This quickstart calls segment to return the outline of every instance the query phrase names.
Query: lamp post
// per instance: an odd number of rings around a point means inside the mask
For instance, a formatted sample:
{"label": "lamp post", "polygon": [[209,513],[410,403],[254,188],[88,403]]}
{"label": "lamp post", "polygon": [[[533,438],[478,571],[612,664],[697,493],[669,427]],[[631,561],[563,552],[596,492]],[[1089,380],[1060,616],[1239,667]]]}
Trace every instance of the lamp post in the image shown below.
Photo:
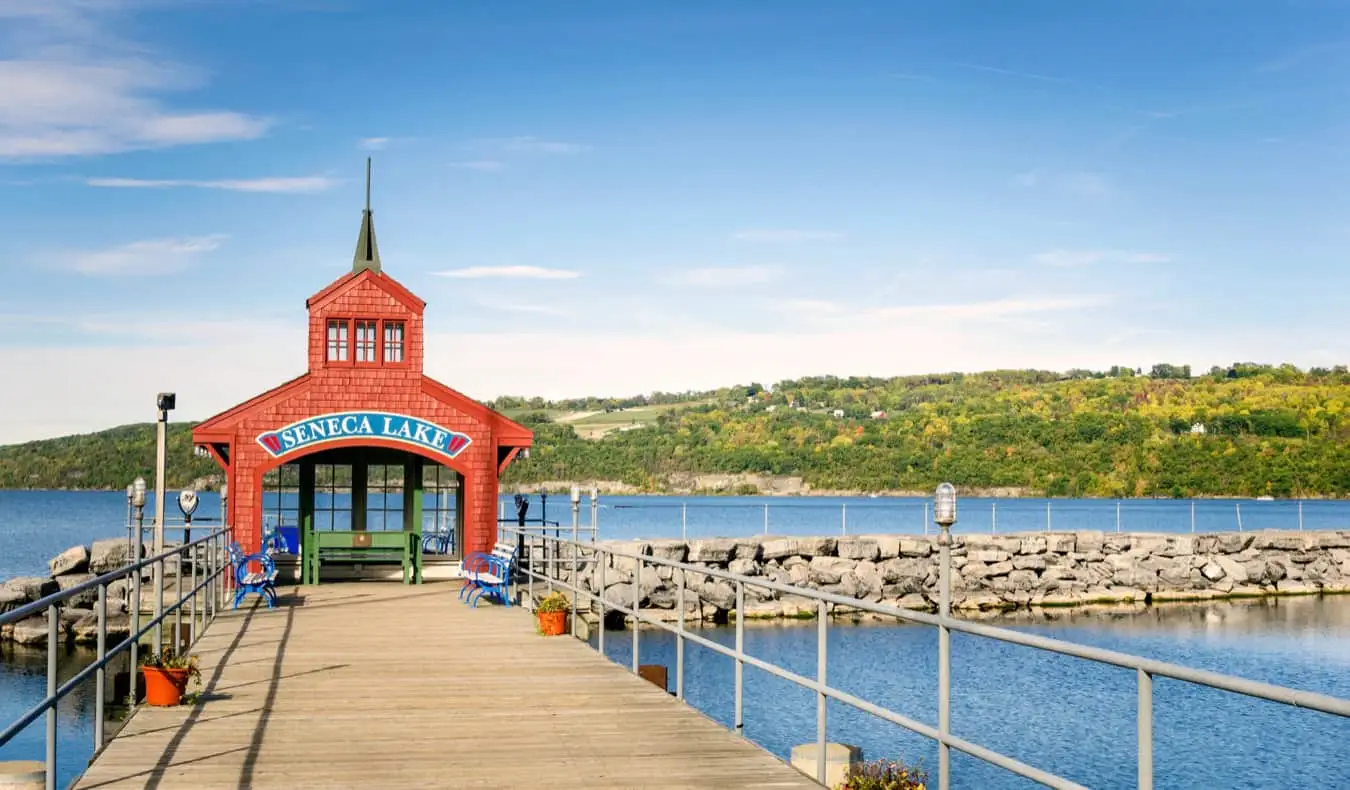
{"label": "lamp post", "polygon": [[133,510],[133,502],[135,494],[135,488],[134,483],[129,483],[126,488],[127,510],[127,519],[126,523],[127,533],[126,556],[126,564],[129,565],[134,561],[132,547],[133,537],[133,533],[135,526]]}
{"label": "lamp post", "polygon": [[[168,413],[176,407],[176,397],[174,393],[159,393],[157,397],[156,474],[156,491],[153,555],[157,556],[164,551],[164,521],[166,490],[166,444]],[[159,560],[154,565],[154,612],[156,619],[154,630],[154,647],[158,651],[163,649],[163,635],[162,622],[164,582],[163,561]]]}
{"label": "lamp post", "polygon": [[570,582],[573,588],[571,612],[572,628],[572,633],[577,634],[577,602],[579,598],[578,547],[581,492],[579,486],[573,485],[570,492],[572,519],[572,530],[571,543],[569,551],[571,560]]}
{"label": "lamp post", "polygon": [[[141,605],[140,600],[140,592],[143,569],[138,568],[133,572],[130,608],[130,632],[132,636],[129,655],[129,701],[132,706],[137,701],[136,684],[138,669],[138,655]],[[135,539],[133,543],[132,563],[137,564],[142,560],[144,510],[147,488],[144,477],[137,477],[129,487],[130,499],[135,512]]]}
{"label": "lamp post", "polygon": [[[937,540],[940,553],[940,617],[942,622],[939,626],[939,735],[946,736],[950,734],[950,632],[946,622],[951,616],[951,542],[950,529],[957,519],[957,498],[954,486],[944,482],[937,487],[934,499],[934,520],[940,530]],[[939,790],[950,790],[950,750],[946,743],[940,742],[938,747],[939,753]]]}
{"label": "lamp post", "polygon": [[598,540],[598,505],[599,495],[598,486],[592,485],[590,492],[591,528],[592,538],[592,542]]}

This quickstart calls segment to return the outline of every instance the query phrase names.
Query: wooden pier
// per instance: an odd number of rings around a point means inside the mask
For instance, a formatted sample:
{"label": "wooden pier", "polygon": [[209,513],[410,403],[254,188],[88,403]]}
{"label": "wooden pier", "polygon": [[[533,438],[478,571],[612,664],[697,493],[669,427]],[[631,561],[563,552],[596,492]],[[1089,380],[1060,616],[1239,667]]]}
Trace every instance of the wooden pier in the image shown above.
{"label": "wooden pier", "polygon": [[815,788],[821,787],[777,758],[569,637],[541,637],[525,610],[484,605],[474,610],[457,601],[458,584],[444,583],[410,587],[387,581],[281,588],[281,606],[223,613],[197,644],[203,677],[202,699],[192,706],[140,709],[99,755],[75,787],[79,790],[110,788],[192,789],[419,788]]}

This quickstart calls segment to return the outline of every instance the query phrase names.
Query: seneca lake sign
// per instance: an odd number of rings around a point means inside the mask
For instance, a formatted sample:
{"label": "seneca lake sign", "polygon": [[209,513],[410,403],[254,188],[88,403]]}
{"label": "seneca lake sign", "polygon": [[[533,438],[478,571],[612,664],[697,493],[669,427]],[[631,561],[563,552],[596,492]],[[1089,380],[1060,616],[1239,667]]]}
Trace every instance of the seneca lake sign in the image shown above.
{"label": "seneca lake sign", "polygon": [[455,432],[413,416],[371,411],[357,411],[319,415],[301,420],[281,428],[258,435],[257,441],[274,459],[301,449],[314,448],[325,443],[355,439],[374,439],[402,443],[451,458],[455,457],[471,443],[471,438],[463,433]]}

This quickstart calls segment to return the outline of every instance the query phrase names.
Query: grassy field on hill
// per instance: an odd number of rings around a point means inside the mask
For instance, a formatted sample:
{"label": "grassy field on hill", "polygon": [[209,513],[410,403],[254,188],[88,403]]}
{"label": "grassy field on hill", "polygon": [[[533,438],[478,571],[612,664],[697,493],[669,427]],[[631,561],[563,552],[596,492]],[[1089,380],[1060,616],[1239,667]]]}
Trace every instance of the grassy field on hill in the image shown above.
{"label": "grassy field on hill", "polygon": [[[1294,367],[1240,364],[1195,376],[1184,366],[1157,365],[1146,376],[1127,368],[1063,373],[1021,370],[884,378],[809,378],[779,382],[769,389],[753,383],[714,391],[547,402],[541,399],[501,398],[490,405],[535,428],[536,450],[508,470],[506,484],[557,480],[617,480],[653,493],[669,489],[671,476],[695,474],[798,476],[815,489],[868,491],[927,489],[943,478],[968,487],[1005,487],[1057,496],[1345,496],[1350,491],[1350,376],[1343,367],[1304,371]],[[103,432],[0,447],[0,488],[121,488],[137,474],[149,477],[154,459],[152,424],[122,426]],[[170,484],[176,488],[218,473],[212,462],[193,456],[187,424],[175,424],[170,429]]]}

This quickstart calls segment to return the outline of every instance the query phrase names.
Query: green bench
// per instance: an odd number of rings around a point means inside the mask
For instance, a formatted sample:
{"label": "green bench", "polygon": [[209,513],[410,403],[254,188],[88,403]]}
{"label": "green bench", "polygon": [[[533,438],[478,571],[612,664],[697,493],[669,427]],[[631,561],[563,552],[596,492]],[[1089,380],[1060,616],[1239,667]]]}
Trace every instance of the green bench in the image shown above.
{"label": "green bench", "polygon": [[422,583],[422,570],[421,533],[411,531],[334,531],[316,530],[310,535],[305,547],[303,560],[304,574],[309,583],[319,583],[321,567],[325,563],[374,564],[401,563],[404,584]]}

